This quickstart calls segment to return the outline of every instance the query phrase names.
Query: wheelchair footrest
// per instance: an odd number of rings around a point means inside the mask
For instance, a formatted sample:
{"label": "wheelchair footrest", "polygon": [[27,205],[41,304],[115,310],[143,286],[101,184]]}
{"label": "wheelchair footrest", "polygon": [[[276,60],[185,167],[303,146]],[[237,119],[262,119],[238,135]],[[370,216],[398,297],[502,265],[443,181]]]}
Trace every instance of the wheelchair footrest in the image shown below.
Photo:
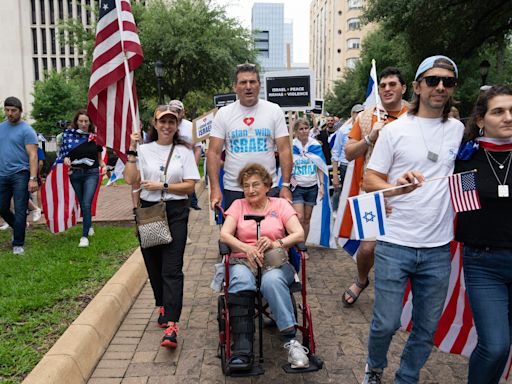
{"label": "wheelchair footrest", "polygon": [[309,358],[309,367],[305,368],[291,368],[291,364],[289,363],[282,365],[282,369],[287,373],[291,374],[302,373],[316,372],[323,368],[323,362],[320,358],[315,355],[310,355]]}
{"label": "wheelchair footrest", "polygon": [[246,377],[263,375],[265,372],[264,368],[261,365],[254,363],[251,369],[249,370],[244,371],[240,370],[240,371],[231,370],[229,376],[234,377]]}

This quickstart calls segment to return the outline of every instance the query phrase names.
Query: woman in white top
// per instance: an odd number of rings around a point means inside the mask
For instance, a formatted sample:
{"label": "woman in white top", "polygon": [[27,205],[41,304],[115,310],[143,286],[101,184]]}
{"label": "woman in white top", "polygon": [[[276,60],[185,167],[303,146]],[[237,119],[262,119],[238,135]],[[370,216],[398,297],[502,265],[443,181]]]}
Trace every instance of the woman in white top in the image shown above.
{"label": "woman in white top", "polygon": [[[157,306],[161,307],[159,311],[158,324],[167,329],[160,345],[167,348],[177,347],[178,324],[182,310],[184,275],[182,270],[184,252],[186,243],[188,218],[189,214],[188,195],[194,191],[195,183],[199,178],[199,173],[189,144],[179,136],[177,127],[178,121],[177,113],[170,110],[168,106],[158,106],[154,113],[154,128],[150,132],[150,142],[139,146],[136,153],[136,146],[141,138],[140,132],[132,133],[130,148],[124,174],[125,181],[131,185],[141,185],[140,200],[142,208],[157,204],[162,199],[166,202],[167,218],[173,241],[169,244],[144,248],[142,252]],[[173,150],[165,178],[164,173],[166,163],[171,150]]]}
{"label": "woman in white top", "polygon": [[292,179],[296,185],[293,190],[292,194],[293,200],[293,207],[297,212],[305,233],[305,240],[307,238],[309,231],[311,217],[313,209],[317,202],[318,197],[323,198],[324,190],[323,186],[324,176],[322,170],[318,167],[320,158],[324,156],[320,153],[321,149],[321,144],[316,140],[310,137],[310,126],[307,119],[303,118],[295,121],[293,128],[294,133],[293,148],[293,162]]}

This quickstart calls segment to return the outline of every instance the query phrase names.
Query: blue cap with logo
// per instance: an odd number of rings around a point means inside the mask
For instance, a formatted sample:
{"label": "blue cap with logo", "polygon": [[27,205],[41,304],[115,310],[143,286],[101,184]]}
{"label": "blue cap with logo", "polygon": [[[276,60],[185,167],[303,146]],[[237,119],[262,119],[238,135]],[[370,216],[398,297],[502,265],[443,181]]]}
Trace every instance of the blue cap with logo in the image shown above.
{"label": "blue cap with logo", "polygon": [[[416,80],[425,72],[432,68],[442,68],[454,71],[456,79],[458,76],[458,70],[457,66],[454,61],[446,56],[440,55],[436,55],[427,58],[422,61],[418,68],[416,72],[415,79]],[[451,65],[445,62],[448,61]]]}

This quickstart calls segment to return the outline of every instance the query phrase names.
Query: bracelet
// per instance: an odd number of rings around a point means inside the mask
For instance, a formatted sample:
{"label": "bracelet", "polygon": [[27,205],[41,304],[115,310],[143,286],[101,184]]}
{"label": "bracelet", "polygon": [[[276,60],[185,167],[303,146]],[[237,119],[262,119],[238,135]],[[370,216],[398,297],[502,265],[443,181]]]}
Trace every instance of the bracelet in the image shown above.
{"label": "bracelet", "polygon": [[372,146],[373,144],[373,143],[370,138],[369,135],[365,135],[367,136],[364,136],[364,140],[365,142],[368,146]]}
{"label": "bracelet", "polygon": [[137,161],[135,160],[129,160],[128,158],[127,163],[137,163]]}
{"label": "bracelet", "polygon": [[138,156],[137,151],[132,150],[128,150],[130,151],[127,151],[127,155],[129,156],[131,155],[136,157]]}
{"label": "bracelet", "polygon": [[286,183],[284,181],[281,185],[283,186],[281,187],[285,187],[289,189],[290,189],[290,183]]}

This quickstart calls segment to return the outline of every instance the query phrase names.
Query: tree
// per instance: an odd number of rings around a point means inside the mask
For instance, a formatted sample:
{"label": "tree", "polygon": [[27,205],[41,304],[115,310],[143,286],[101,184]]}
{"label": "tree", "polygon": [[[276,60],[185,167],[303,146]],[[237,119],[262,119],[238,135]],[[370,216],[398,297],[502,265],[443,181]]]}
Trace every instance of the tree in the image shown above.
{"label": "tree", "polygon": [[165,73],[161,83],[165,101],[176,99],[184,100],[192,92],[213,96],[217,91],[231,85],[233,72],[237,63],[254,62],[256,56],[251,35],[234,19],[227,17],[224,8],[213,7],[209,0],[175,0],[169,3],[157,0],[144,7],[133,3],[135,17],[138,24],[139,34],[145,58],[143,65],[136,72],[138,94],[140,98],[156,97],[156,81],[154,71],[154,64],[158,59],[164,63]]}
{"label": "tree", "polygon": [[381,23],[385,29],[390,31],[391,35],[402,34],[410,48],[412,62],[418,62],[425,57],[437,54],[445,54],[460,63],[465,58],[476,56],[482,47],[489,46],[499,46],[504,49],[504,43],[512,28],[512,2],[508,0],[469,1],[465,0],[368,0],[364,16],[365,21],[377,22]]}
{"label": "tree", "polygon": [[34,129],[44,135],[52,135],[60,133],[61,129],[55,124],[60,120],[71,120],[75,111],[86,106],[86,96],[87,88],[83,89],[79,82],[69,77],[66,72],[60,72],[53,71],[48,73],[44,80],[36,82],[33,93],[34,99],[32,112],[32,116],[36,121],[33,125]]}

